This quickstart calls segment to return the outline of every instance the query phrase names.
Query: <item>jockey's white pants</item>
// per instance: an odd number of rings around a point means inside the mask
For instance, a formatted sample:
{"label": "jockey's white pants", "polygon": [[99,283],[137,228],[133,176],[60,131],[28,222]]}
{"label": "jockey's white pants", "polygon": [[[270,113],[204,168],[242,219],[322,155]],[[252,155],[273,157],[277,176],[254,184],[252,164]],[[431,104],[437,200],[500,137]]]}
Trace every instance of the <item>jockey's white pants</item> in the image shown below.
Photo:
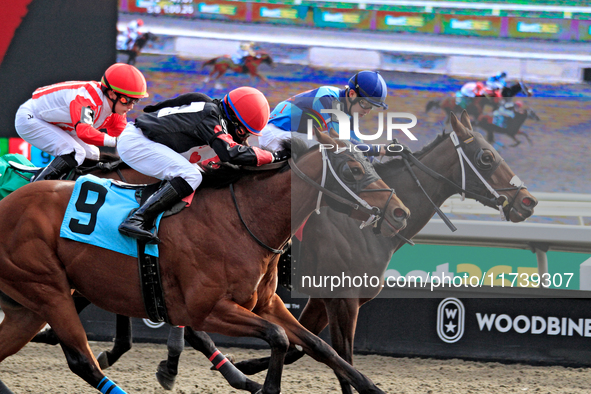
{"label": "jockey's white pants", "polygon": [[286,140],[291,140],[292,137],[298,138],[305,141],[310,148],[313,145],[317,145],[318,143],[314,135],[311,140],[308,139],[306,134],[296,132],[286,131],[279,128],[272,123],[268,123],[262,131],[261,136],[258,137],[259,147],[273,151],[281,150],[281,143]]}
{"label": "jockey's white pants", "polygon": [[161,180],[170,180],[176,177],[182,177],[195,191],[202,181],[202,174],[200,169],[197,164],[192,164],[184,157],[170,148],[162,144],[155,142],[144,136],[141,130],[132,123],[128,123],[126,127],[118,139],[117,150],[122,160],[132,168],[137,171],[146,175],[154,177]]}
{"label": "jockey's white pants", "polygon": [[43,120],[39,119],[34,107],[33,99],[30,99],[20,106],[16,114],[15,123],[15,127],[18,134],[23,140],[47,153],[56,156],[66,155],[75,152],[75,160],[80,166],[86,158],[98,160],[100,156],[100,151],[98,147],[93,145],[88,144],[79,139],[76,135],[71,133]]}
{"label": "jockey's white pants", "polygon": [[261,136],[258,137],[259,141],[259,146],[262,148],[267,149],[272,151],[276,151],[280,149],[281,143],[282,141],[291,139],[291,132],[283,130],[271,123],[268,123],[261,132]]}

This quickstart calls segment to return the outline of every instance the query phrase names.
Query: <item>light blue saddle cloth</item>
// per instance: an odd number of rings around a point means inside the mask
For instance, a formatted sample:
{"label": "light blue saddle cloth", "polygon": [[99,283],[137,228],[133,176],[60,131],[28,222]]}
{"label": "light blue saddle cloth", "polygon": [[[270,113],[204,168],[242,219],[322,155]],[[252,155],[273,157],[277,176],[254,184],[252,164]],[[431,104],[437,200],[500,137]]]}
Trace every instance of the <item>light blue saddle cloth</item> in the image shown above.
{"label": "light blue saddle cloth", "polygon": [[[138,257],[137,248],[137,240],[124,235],[118,231],[118,227],[126,218],[132,209],[140,207],[135,197],[135,189],[125,188],[117,185],[117,181],[99,178],[92,175],[84,175],[77,180],[64,217],[60,231],[60,236],[72,240],[97,246],[134,257]],[[158,257],[158,249],[156,244],[146,244],[145,254]],[[156,226],[159,226],[162,214],[156,220]]]}

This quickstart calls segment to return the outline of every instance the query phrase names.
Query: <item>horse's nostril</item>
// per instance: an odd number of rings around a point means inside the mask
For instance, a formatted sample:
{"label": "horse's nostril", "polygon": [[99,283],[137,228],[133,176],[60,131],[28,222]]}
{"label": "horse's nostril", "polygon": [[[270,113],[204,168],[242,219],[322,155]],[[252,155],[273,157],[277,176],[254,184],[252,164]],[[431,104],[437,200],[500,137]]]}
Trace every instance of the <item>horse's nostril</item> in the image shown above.
{"label": "horse's nostril", "polygon": [[531,207],[535,206],[535,203],[533,199],[529,197],[526,197],[522,199],[522,201],[523,205],[527,207]]}
{"label": "horse's nostril", "polygon": [[405,218],[406,216],[406,212],[401,208],[396,208],[394,211],[394,216],[397,218]]}

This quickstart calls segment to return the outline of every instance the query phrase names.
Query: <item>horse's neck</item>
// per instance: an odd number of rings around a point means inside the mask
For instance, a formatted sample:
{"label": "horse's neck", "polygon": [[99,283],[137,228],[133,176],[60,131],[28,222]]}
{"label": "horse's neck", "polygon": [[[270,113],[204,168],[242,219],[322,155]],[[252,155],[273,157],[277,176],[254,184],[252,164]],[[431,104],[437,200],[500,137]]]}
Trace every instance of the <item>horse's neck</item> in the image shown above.
{"label": "horse's neck", "polygon": [[[403,174],[394,174],[386,181],[389,185],[394,186],[398,196],[411,211],[411,219],[407,228],[403,231],[403,235],[408,238],[412,237],[424,227],[436,211],[433,206],[408,172],[404,170]],[[455,183],[459,185],[460,172],[458,155],[450,139],[446,138],[421,157],[421,163]],[[412,166],[414,172],[429,198],[439,207],[451,196],[456,192],[452,186],[442,179],[436,179],[416,167]]]}

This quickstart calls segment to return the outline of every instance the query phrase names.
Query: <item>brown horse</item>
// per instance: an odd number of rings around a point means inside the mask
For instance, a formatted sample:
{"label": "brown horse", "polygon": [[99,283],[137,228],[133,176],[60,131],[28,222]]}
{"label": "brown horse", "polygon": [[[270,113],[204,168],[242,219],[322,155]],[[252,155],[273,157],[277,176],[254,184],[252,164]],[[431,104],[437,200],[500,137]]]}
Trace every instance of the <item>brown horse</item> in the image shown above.
{"label": "brown horse", "polygon": [[[302,327],[289,312],[274,291],[276,284],[276,254],[260,245],[245,231],[227,189],[204,187],[196,194],[191,206],[179,214],[163,220],[159,231],[162,284],[170,323],[233,336],[252,336],[267,341],[272,349],[271,364],[261,393],[279,393],[284,354],[290,343],[301,347],[313,357],[331,367],[359,391],[365,393],[382,392],[369,380],[336,355],[330,347]],[[75,183],[65,181],[45,181],[23,186],[0,202],[0,239],[0,305],[6,315],[0,326],[0,361],[21,349],[47,322],[55,330],[71,370],[95,388],[112,385],[117,393],[123,392],[103,375],[91,351],[71,297],[71,290],[76,289],[96,305],[108,311],[134,317],[147,317],[140,290],[137,266],[134,258],[59,237],[61,223]],[[315,207],[318,183],[322,177],[322,154],[314,148],[300,156],[296,165],[309,179],[291,176],[295,168],[245,174],[234,182],[237,200],[243,218],[252,232],[260,237],[265,244],[277,248],[284,244],[291,234],[291,229],[299,226]],[[381,232],[389,237],[405,226],[408,210],[383,182],[357,158],[346,153],[338,155],[331,150],[329,162],[340,161],[340,171],[352,175],[352,179],[343,181],[351,188],[358,189],[369,205],[383,208],[352,212],[350,217],[367,218],[366,212],[379,211],[384,219]],[[336,146],[336,142],[325,135],[318,135],[320,143]],[[334,189],[343,195],[343,189],[335,185]]]}
{"label": "brown horse", "polygon": [[[364,230],[343,215],[328,209],[321,215],[311,215],[304,228],[298,267],[298,277],[305,275],[323,276],[341,272],[351,277],[356,275],[379,276],[383,282],[385,271],[393,254],[405,243],[397,238],[375,237],[370,231]],[[420,162],[407,165],[398,160],[373,165],[386,183],[397,190],[399,196],[408,206],[413,214],[406,228],[399,233],[408,239],[416,235],[428,222],[445,200],[455,193],[461,192],[462,174],[460,160],[450,134],[444,133],[415,155]],[[502,207],[504,215],[513,222],[520,222],[531,216],[537,201],[525,188],[514,180],[514,173],[482,135],[473,131],[467,113],[463,111],[460,123],[454,114],[450,114],[452,127],[467,157],[499,197],[494,196],[472,170],[466,169],[466,195],[496,209]],[[299,289],[312,295],[299,318],[300,323],[314,333],[319,334],[328,324],[333,347],[341,357],[352,364],[354,338],[359,307],[377,296],[382,287],[369,287],[344,288],[342,293],[332,293],[329,299],[326,291],[315,293],[312,288]],[[248,375],[265,369],[268,359],[237,362],[236,367]],[[296,361],[304,354],[292,349],[286,357],[286,364]],[[351,388],[345,381],[339,378],[344,393],[351,393]],[[424,189],[424,194],[408,169],[412,168]],[[330,252],[322,246],[331,244]]]}
{"label": "brown horse", "polygon": [[270,86],[274,85],[262,74],[258,72],[258,67],[263,63],[275,68],[275,65],[270,55],[264,52],[259,52],[254,56],[246,55],[243,65],[238,65],[233,62],[230,56],[226,55],[214,58],[207,61],[201,67],[212,66],[213,68],[210,73],[206,78],[204,82],[207,83],[213,78],[214,82],[216,82],[229,70],[233,71],[239,74],[248,74],[250,77],[250,84],[253,85],[257,77],[259,78]]}

